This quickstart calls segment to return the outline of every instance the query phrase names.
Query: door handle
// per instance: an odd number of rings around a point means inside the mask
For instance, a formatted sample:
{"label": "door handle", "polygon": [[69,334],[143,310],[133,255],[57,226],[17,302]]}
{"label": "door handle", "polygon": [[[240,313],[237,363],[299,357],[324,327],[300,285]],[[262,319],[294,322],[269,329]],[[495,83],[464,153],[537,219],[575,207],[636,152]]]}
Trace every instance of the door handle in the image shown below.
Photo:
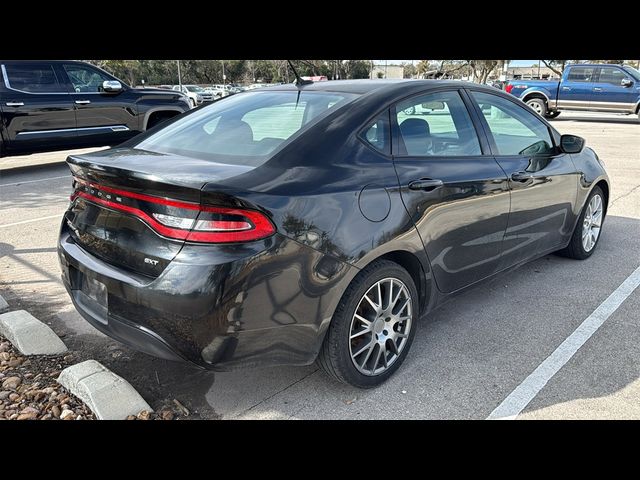
{"label": "door handle", "polygon": [[535,176],[527,172],[516,172],[511,175],[511,179],[518,182],[525,182],[534,180]]}
{"label": "door handle", "polygon": [[23,106],[24,106],[24,103],[22,102],[6,102],[6,106],[14,107]]}
{"label": "door handle", "polygon": [[569,87],[563,86],[562,89],[564,91],[568,91],[572,89]]}
{"label": "door handle", "polygon": [[408,184],[409,189],[414,190],[432,191],[443,186],[444,184],[442,180],[436,179],[432,179],[424,178],[417,180],[413,181]]}
{"label": "door handle", "polygon": [[84,105],[85,104],[89,104],[92,102],[89,100],[76,100],[75,103],[78,104]]}
{"label": "door handle", "polygon": [[595,87],[594,86],[593,91],[597,92],[601,92],[602,90],[603,89],[599,87]]}

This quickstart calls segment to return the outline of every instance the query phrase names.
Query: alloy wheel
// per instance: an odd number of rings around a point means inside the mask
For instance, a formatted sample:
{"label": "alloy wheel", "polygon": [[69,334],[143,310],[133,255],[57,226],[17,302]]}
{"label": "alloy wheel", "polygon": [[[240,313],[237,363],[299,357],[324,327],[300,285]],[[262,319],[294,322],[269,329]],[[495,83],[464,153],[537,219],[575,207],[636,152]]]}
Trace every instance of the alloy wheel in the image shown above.
{"label": "alloy wheel", "polygon": [[592,251],[598,239],[601,229],[603,214],[603,203],[600,195],[596,194],[591,199],[588,205],[583,219],[582,242],[583,247],[586,252]]}
{"label": "alloy wheel", "polygon": [[379,375],[386,371],[399,357],[407,342],[412,324],[413,310],[412,299],[408,289],[404,283],[396,278],[385,278],[377,282],[369,288],[359,302],[351,321],[349,344],[351,359],[357,370],[364,375],[371,376]]}

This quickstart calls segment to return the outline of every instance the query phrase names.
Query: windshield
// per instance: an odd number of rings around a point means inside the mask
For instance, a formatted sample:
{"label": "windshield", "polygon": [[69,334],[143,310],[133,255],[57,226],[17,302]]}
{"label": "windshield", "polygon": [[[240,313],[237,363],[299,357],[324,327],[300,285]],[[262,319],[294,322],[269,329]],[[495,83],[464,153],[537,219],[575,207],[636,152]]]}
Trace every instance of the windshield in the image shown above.
{"label": "windshield", "polygon": [[623,69],[632,76],[635,80],[640,81],[640,71],[630,66],[624,66]]}
{"label": "windshield", "polygon": [[135,148],[162,153],[167,153],[224,163],[257,166],[265,162],[274,151],[325,116],[343,106],[357,96],[351,94],[329,92],[263,91],[228,97],[211,105],[186,116],[151,135],[135,146]]}
{"label": "windshield", "polygon": [[186,86],[186,89],[191,92],[199,92],[203,91],[203,88],[198,86]]}

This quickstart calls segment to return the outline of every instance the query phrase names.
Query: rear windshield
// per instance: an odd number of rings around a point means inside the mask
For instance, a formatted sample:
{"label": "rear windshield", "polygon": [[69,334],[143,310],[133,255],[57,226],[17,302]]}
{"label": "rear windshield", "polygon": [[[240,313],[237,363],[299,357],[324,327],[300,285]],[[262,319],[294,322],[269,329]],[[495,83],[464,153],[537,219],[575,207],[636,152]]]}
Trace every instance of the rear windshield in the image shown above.
{"label": "rear windshield", "polygon": [[150,136],[135,146],[135,148],[156,152],[175,154],[223,163],[257,166],[265,161],[278,148],[317,121],[355,97],[355,95],[343,93],[323,92],[271,91],[273,92],[249,92],[229,97],[192,113]]}

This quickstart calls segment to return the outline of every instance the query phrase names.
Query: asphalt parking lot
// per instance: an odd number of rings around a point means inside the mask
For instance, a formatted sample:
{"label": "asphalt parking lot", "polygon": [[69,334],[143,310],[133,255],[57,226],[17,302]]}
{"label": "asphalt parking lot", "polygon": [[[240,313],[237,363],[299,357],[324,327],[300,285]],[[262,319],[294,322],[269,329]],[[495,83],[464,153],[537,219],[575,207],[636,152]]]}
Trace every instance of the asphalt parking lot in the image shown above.
{"label": "asphalt parking lot", "polygon": [[[131,382],[154,409],[176,398],[193,412],[193,418],[423,419],[442,418],[485,419],[528,378],[640,265],[640,127],[635,116],[565,112],[552,122],[560,132],[582,135],[605,162],[612,181],[611,203],[598,248],[591,258],[581,262],[555,256],[547,256],[511,273],[503,275],[465,293],[422,320],[409,356],[396,375],[378,389],[362,391],[334,382],[313,366],[301,368],[286,367],[215,373],[161,360],[132,351],[94,330],[75,312],[60,280],[55,248],[60,218],[68,203],[71,181],[64,159],[68,151],[0,160],[0,292],[14,309],[23,308],[49,324],[81,358],[95,358]],[[640,288],[634,290],[535,396],[517,419],[640,418]]]}

